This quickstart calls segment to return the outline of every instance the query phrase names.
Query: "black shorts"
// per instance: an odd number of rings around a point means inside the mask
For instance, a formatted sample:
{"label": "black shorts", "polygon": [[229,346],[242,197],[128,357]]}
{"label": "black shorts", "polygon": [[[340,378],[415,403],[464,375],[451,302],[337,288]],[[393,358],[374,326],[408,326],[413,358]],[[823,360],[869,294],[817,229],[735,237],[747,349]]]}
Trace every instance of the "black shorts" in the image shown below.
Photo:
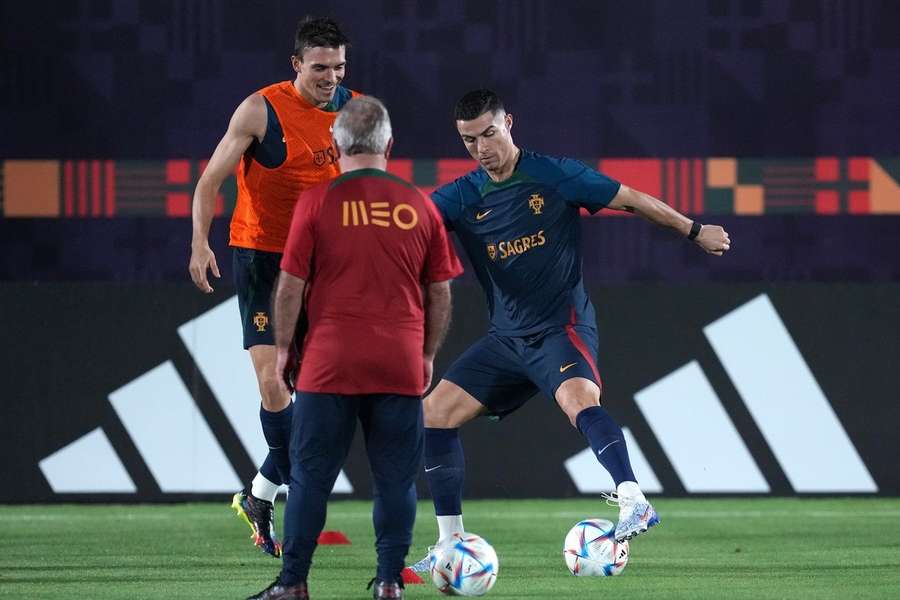
{"label": "black shorts", "polygon": [[602,389],[602,383],[596,364],[598,337],[596,329],[583,325],[570,326],[556,327],[528,337],[514,337],[489,334],[475,342],[449,367],[443,378],[459,386],[487,408],[489,416],[502,418],[518,409],[540,391],[553,400],[558,387],[565,381],[578,376],[594,382]]}
{"label": "black shorts", "polygon": [[280,270],[281,254],[245,248],[235,247],[233,251],[233,262],[234,282],[238,298],[243,334],[243,344],[244,350],[256,345],[274,345],[274,325],[271,308],[276,283]]}

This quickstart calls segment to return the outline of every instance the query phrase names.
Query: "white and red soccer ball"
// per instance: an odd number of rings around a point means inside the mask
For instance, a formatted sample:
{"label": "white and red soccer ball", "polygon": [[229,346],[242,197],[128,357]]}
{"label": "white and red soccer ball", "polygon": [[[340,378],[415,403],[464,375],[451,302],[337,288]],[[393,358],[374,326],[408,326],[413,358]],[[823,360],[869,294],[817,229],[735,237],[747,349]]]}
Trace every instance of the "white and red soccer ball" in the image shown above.
{"label": "white and red soccer ball", "polygon": [[431,572],[432,580],[438,590],[448,595],[473,596],[481,596],[487,593],[495,584],[499,568],[499,564],[496,553],[492,546],[480,536],[467,532],[460,534],[455,534],[440,542],[431,552]]}
{"label": "white and red soccer ball", "polygon": [[605,519],[596,518],[583,520],[571,528],[565,539],[563,553],[569,571],[575,576],[611,576],[620,574],[626,566],[629,555],[628,541],[616,542],[614,535],[616,525]]}

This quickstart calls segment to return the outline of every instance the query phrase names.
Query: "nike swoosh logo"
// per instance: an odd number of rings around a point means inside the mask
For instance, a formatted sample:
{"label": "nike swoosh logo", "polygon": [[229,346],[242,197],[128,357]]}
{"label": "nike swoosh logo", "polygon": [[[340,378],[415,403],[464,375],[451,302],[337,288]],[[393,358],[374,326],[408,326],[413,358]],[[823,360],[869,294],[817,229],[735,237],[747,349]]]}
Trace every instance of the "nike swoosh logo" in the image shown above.
{"label": "nike swoosh logo", "polygon": [[574,362],[560,367],[559,369],[560,373],[564,372],[578,363]]}
{"label": "nike swoosh logo", "polygon": [[425,469],[426,474],[427,473],[442,467],[444,465],[439,465],[437,466],[429,468],[427,466]]}
{"label": "nike swoosh logo", "polygon": [[478,212],[476,215],[476,220],[482,220],[492,212],[492,208],[482,212]]}
{"label": "nike swoosh logo", "polygon": [[613,441],[604,446],[602,449],[597,452],[598,457],[599,456],[608,448],[612,445],[619,442],[621,440],[613,440]]}

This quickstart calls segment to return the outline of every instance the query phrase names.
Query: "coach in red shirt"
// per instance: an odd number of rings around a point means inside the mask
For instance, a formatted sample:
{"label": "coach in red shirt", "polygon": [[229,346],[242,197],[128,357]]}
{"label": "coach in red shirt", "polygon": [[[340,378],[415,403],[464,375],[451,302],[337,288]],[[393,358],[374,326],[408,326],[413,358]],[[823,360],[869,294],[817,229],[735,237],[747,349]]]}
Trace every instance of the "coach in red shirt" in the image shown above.
{"label": "coach in red shirt", "polygon": [[358,419],[362,426],[375,485],[373,516],[378,560],[374,598],[403,598],[401,573],[411,540],[416,508],[415,479],[423,448],[421,395],[431,382],[434,356],[448,328],[450,309],[450,280],[463,272],[434,205],[413,186],[385,171],[392,142],[389,115],[379,100],[363,96],[347,103],[335,121],[333,132],[342,174],[331,182],[306,190],[297,202],[282,262],[275,303],[278,371],[287,374],[298,368],[290,350],[299,314],[305,302],[309,323],[303,346],[290,449],[291,467],[290,493],[284,520],[284,564],[279,579],[252,599],[308,598],[306,581],[317,539],[325,523],[327,499],[349,449]]}

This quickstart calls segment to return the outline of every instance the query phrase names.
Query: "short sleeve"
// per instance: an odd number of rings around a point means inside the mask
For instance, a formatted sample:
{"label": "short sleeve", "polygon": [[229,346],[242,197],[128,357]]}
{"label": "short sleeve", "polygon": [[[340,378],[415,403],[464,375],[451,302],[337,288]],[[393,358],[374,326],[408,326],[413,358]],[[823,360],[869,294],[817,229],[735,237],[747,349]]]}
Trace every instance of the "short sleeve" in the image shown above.
{"label": "short sleeve", "polygon": [[441,222],[441,217],[438,213],[438,209],[430,203],[426,203],[432,214],[433,224],[428,251],[423,271],[423,283],[432,283],[450,280],[462,274],[464,270],[452,244],[446,229]]}
{"label": "short sleeve", "polygon": [[310,190],[302,193],[296,203],[287,240],[281,262],[281,270],[301,279],[308,280],[311,272],[311,263],[315,244],[316,230],[314,221],[320,205],[317,195]]}
{"label": "short sleeve", "polygon": [[431,195],[431,200],[437,208],[440,214],[442,221],[447,229],[452,231],[454,228],[453,223],[458,218],[462,211],[462,204],[461,195],[458,182],[454,181],[443,186],[433,191]]}
{"label": "short sleeve", "polygon": [[573,159],[564,158],[558,159],[557,164],[561,171],[562,178],[556,185],[557,189],[569,203],[586,209],[592,214],[607,206],[618,193],[620,186],[619,182],[587,166],[583,163]]}

